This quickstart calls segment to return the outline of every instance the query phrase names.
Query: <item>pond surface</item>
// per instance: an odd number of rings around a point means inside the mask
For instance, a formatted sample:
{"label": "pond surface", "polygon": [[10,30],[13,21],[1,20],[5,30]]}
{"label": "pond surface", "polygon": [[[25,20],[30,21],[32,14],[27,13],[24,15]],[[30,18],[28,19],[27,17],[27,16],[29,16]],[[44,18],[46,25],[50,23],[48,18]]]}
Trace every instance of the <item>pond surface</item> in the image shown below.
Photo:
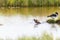
{"label": "pond surface", "polygon": [[[60,7],[41,7],[37,8],[0,8],[0,24],[3,24],[1,25],[0,26],[0,38],[5,38],[3,39],[8,38],[12,38],[13,39],[17,37],[28,36],[36,36],[37,37],[42,36],[43,33],[46,32],[50,35],[51,34],[53,34],[54,37],[60,37],[60,31],[59,33],[60,29],[60,26],[57,24],[52,24],[46,23],[47,18],[48,20],[47,16],[51,14],[56,12],[56,10],[59,14],[60,16]],[[38,25],[35,25],[35,21],[34,23],[33,19],[36,19],[40,21],[42,23]],[[51,27],[55,26],[54,27],[54,28]],[[36,27],[35,28],[35,26],[36,26]]]}

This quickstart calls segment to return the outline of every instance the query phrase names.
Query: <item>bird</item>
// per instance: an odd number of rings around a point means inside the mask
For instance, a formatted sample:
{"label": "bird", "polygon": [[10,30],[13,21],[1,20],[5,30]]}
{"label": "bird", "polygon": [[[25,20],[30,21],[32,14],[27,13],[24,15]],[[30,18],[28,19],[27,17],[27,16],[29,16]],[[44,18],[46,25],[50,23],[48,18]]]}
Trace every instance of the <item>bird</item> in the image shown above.
{"label": "bird", "polygon": [[42,24],[36,19],[34,19],[34,22],[37,24],[35,25]]}
{"label": "bird", "polygon": [[46,17],[53,17],[51,18],[56,17],[58,16],[58,12],[55,12],[55,14],[52,14]]}

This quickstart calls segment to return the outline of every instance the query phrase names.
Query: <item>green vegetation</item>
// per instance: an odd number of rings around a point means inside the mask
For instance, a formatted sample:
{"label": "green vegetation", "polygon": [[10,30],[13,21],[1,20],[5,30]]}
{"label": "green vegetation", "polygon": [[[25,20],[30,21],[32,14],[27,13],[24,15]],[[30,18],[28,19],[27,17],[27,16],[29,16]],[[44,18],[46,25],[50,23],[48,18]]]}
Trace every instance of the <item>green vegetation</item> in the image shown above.
{"label": "green vegetation", "polygon": [[19,38],[19,37],[16,39],[21,40],[53,40],[53,39],[52,35],[47,35],[49,34],[45,33],[40,37],[25,37]]}
{"label": "green vegetation", "polygon": [[49,19],[45,22],[52,24],[57,23],[55,24],[60,24],[60,18],[58,16],[57,20],[51,19]]}
{"label": "green vegetation", "polygon": [[60,6],[60,0],[0,0],[0,7],[41,7],[44,6],[42,7],[49,6]]}
{"label": "green vegetation", "polygon": [[52,19],[48,19],[47,22],[48,23],[52,24],[56,23],[56,21]]}
{"label": "green vegetation", "polygon": [[[45,33],[40,37],[32,37],[26,36],[15,38],[17,40],[53,40],[53,39],[52,35],[49,35]],[[0,38],[0,40],[14,40],[8,37],[6,39]]]}
{"label": "green vegetation", "polygon": [[21,37],[23,38],[18,38],[18,40],[41,40],[39,38],[33,37]]}
{"label": "green vegetation", "polygon": [[48,35],[47,33],[44,33],[40,40],[53,40],[53,39],[52,35]]}
{"label": "green vegetation", "polygon": [[[33,37],[25,36],[16,38],[13,40],[53,40],[53,38],[52,34],[50,35],[46,33],[45,32],[42,36],[38,37]],[[0,38],[0,40],[12,40],[14,39],[8,37],[4,39],[2,38]],[[60,40],[60,38],[56,38],[56,40]]]}

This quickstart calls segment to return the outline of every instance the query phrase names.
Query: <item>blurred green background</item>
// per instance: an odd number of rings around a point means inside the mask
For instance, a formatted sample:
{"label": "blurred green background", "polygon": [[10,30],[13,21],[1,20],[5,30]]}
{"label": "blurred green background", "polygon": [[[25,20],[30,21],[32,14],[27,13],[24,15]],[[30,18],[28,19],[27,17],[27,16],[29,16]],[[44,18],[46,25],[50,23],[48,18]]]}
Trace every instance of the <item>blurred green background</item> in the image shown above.
{"label": "blurred green background", "polygon": [[44,6],[42,7],[48,6],[46,7],[51,6],[60,6],[60,0],[0,0],[0,7],[41,7]]}

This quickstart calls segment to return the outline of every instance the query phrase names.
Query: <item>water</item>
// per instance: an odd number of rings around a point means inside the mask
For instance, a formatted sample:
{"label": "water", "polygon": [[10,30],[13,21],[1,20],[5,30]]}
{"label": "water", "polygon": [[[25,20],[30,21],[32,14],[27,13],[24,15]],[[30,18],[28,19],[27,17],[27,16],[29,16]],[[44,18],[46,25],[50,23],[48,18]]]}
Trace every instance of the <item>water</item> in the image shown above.
{"label": "water", "polygon": [[[3,24],[1,25],[0,26],[0,37],[6,39],[6,38],[10,38],[14,39],[18,37],[19,35],[19,37],[28,36],[36,36],[37,37],[42,36],[43,33],[46,32],[50,35],[51,34],[55,34],[52,36],[56,37],[60,37],[60,31],[59,33],[60,29],[59,25],[55,24],[49,24],[46,22],[47,18],[48,20],[47,15],[54,13],[56,10],[59,14],[60,10],[59,6],[58,8],[53,7],[49,8],[42,7],[44,8],[20,8],[14,9],[16,8],[6,9],[4,8],[0,10],[0,15],[1,13],[0,18],[0,24]],[[36,29],[34,26],[36,26],[33,20],[33,19],[37,19],[42,23],[38,25],[37,25]],[[57,28],[52,28],[52,26],[55,26]]]}

